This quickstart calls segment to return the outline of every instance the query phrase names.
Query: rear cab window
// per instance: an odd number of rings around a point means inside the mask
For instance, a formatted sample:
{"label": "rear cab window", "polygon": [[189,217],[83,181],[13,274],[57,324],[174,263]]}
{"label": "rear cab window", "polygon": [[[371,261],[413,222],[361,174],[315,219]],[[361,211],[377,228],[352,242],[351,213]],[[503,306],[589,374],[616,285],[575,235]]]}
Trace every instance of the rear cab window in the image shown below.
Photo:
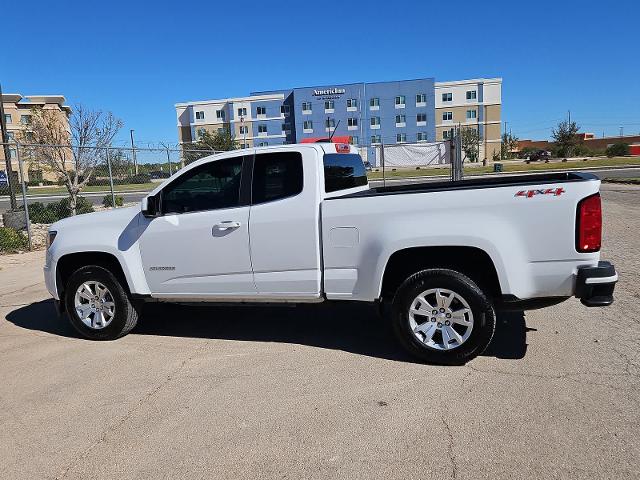
{"label": "rear cab window", "polygon": [[324,155],[323,161],[324,165],[325,192],[328,193],[351,189],[368,185],[365,166],[359,154],[353,154],[329,153]]}

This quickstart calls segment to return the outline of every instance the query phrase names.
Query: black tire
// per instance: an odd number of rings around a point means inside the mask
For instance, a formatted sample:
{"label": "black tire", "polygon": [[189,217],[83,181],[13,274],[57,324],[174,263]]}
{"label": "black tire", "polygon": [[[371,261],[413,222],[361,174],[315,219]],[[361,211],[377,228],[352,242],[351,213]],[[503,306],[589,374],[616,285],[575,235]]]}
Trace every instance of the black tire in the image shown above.
{"label": "black tire", "polygon": [[[70,277],[67,283],[65,293],[65,303],[67,314],[72,325],[83,337],[93,340],[113,340],[124,336],[134,328],[138,321],[139,307],[133,303],[121,284],[111,272],[103,267],[93,265],[83,267],[75,271]],[[109,289],[115,305],[114,316],[110,323],[102,329],[95,329],[85,325],[75,310],[74,302],[76,290],[84,283],[90,281],[99,282]]]}
{"label": "black tire", "polygon": [[[481,354],[491,342],[495,329],[495,313],[492,303],[482,291],[471,279],[456,271],[447,269],[430,269],[421,271],[411,276],[403,282],[396,292],[391,307],[391,319],[394,332],[400,343],[409,353],[418,358],[429,363],[449,365],[458,365],[463,364]],[[427,345],[417,338],[410,326],[409,311],[414,300],[421,293],[434,288],[447,289],[457,293],[465,299],[469,306],[474,318],[473,326],[467,339],[461,344],[449,350],[438,350]]]}

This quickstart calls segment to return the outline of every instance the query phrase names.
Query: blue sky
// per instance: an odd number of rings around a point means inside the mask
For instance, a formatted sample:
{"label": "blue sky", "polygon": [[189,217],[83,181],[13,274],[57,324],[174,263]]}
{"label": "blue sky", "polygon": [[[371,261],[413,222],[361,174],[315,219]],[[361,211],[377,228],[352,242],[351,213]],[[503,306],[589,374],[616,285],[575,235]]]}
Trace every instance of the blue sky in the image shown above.
{"label": "blue sky", "polygon": [[443,80],[498,76],[503,77],[503,119],[519,138],[547,138],[553,125],[566,116],[569,109],[584,131],[617,135],[622,124],[625,133],[640,133],[640,37],[638,33],[640,2],[626,0],[613,2],[579,1],[461,1],[390,1],[238,2],[128,2],[31,1],[27,7],[19,2],[1,0],[3,50],[0,57],[0,79],[5,93],[64,94],[71,105],[79,103],[95,109],[109,110],[126,122],[118,141],[127,142],[129,128],[135,129],[137,143],[177,142],[175,102],[246,95],[251,91],[310,85],[432,77]]}

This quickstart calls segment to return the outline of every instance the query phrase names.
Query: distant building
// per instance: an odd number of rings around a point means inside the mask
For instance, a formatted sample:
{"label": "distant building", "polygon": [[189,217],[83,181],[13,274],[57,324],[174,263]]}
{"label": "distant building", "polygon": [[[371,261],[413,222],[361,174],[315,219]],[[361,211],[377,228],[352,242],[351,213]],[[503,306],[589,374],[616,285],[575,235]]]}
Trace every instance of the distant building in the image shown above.
{"label": "distant building", "polygon": [[[61,120],[68,128],[68,124],[71,108],[65,104],[65,97],[60,95],[24,96],[18,94],[3,94],[2,98],[8,142],[18,141],[22,143],[29,143],[32,108],[41,108],[58,112]],[[23,160],[26,180],[33,181],[51,178],[51,173],[44,171],[36,158],[25,156]],[[8,148],[12,163],[12,169],[15,177],[18,171],[17,154],[16,147],[12,145]],[[5,160],[4,148],[0,148],[0,170],[4,170]]]}
{"label": "distant building", "polygon": [[[601,152],[611,145],[618,143],[624,143],[630,145],[640,145],[640,135],[616,136],[602,137],[596,138],[595,134],[591,133],[576,133],[576,143],[585,147],[592,151]],[[555,142],[547,140],[538,140],[522,139],[518,141],[518,146],[517,153],[526,148],[540,149],[549,150],[553,147]]]}
{"label": "distant building", "polygon": [[445,140],[450,137],[453,126],[459,126],[477,128],[481,139],[479,159],[492,160],[494,153],[500,155],[501,141],[501,95],[502,79],[498,78],[476,79],[435,83],[435,98],[436,140]]}
{"label": "distant building", "polygon": [[481,136],[480,157],[491,159],[494,151],[500,152],[501,78],[479,79],[449,82],[435,82],[433,78],[384,82],[339,84],[252,93],[247,97],[181,103],[175,104],[180,144],[196,141],[204,131],[214,132],[228,128],[242,148],[300,142],[305,139],[326,137],[332,134],[350,137],[351,143],[361,148],[363,155],[371,161],[374,157],[374,146],[381,143],[388,144],[426,142],[448,139],[452,128],[458,125],[477,128]]}

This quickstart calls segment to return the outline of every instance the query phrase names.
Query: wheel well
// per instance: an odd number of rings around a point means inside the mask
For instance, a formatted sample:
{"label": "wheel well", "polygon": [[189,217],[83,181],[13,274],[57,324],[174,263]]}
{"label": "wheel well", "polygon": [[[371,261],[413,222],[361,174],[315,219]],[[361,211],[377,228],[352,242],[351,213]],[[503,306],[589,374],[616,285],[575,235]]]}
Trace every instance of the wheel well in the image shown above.
{"label": "wheel well", "polygon": [[391,298],[399,286],[411,275],[419,271],[430,268],[448,268],[459,272],[469,277],[488,295],[494,297],[502,295],[496,270],[492,260],[486,252],[478,248],[472,247],[416,247],[397,251],[390,257],[385,269],[382,286],[382,298]]}
{"label": "wheel well", "polygon": [[82,267],[90,265],[95,265],[100,266],[108,270],[115,276],[126,291],[130,292],[123,270],[118,260],[114,255],[103,252],[79,252],[65,255],[58,260],[56,270],[56,280],[58,292],[61,298],[63,297],[65,288],[70,277],[75,271]]}

